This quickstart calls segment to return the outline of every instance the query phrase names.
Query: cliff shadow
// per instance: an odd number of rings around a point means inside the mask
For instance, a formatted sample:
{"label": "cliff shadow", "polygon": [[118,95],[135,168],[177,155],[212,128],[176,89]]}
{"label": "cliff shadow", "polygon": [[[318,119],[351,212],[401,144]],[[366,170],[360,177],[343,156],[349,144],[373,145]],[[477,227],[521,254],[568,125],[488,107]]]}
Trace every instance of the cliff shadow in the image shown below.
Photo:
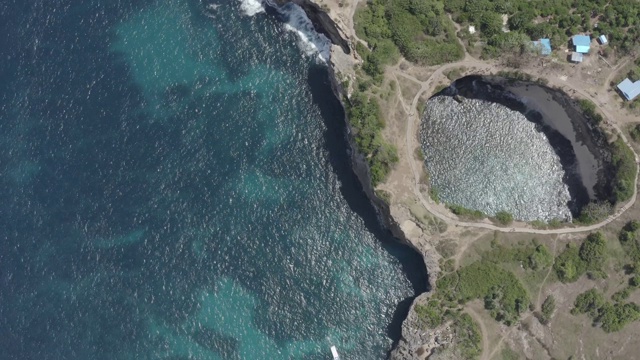
{"label": "cliff shadow", "polygon": [[324,135],[324,146],[329,154],[329,160],[341,183],[340,192],[352,211],[362,218],[367,229],[379,239],[384,249],[397,259],[411,284],[415,295],[405,299],[397,307],[392,320],[387,329],[387,334],[394,342],[394,347],[401,337],[401,325],[415,296],[430,290],[428,286],[428,274],[421,254],[410,247],[401,243],[397,238],[393,237],[390,230],[384,228],[379,220],[378,215],[372,203],[365,193],[361,184],[352,167],[348,137],[346,130],[346,114],[340,101],[332,91],[326,91],[331,85],[330,75],[327,68],[323,66],[313,66],[309,71],[308,81],[311,90],[313,102],[318,105],[325,125],[327,129]]}

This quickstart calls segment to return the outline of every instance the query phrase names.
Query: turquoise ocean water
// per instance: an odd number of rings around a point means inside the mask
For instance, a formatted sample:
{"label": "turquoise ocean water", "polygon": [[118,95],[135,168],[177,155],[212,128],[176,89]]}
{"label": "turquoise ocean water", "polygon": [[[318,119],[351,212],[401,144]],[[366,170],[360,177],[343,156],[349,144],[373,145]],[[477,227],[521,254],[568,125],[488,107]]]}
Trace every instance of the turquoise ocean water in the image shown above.
{"label": "turquoise ocean water", "polygon": [[260,12],[249,17],[241,2],[228,1],[215,4],[197,0],[78,1],[6,0],[0,3],[0,284],[0,359],[330,359],[329,345],[337,345],[343,359],[383,359],[399,335],[399,326],[411,296],[426,289],[426,274],[419,255],[396,243],[380,226],[348,163],[342,110],[330,90],[326,68],[292,28],[286,15]]}

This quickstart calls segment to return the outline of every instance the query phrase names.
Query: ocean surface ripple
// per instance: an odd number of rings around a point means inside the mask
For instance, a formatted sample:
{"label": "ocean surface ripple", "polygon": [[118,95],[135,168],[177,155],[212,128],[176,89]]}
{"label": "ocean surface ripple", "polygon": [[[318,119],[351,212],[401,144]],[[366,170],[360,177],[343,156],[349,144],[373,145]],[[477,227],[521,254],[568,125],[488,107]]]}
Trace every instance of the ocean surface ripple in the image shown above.
{"label": "ocean surface ripple", "polygon": [[461,104],[449,96],[438,96],[428,100],[420,130],[420,138],[431,185],[435,188],[440,200],[493,215],[500,211],[508,211],[517,219],[529,221],[534,220],[571,219],[571,213],[567,205],[570,200],[569,188],[563,181],[564,172],[560,160],[544,134],[522,114],[499,104],[475,99],[465,99]]}
{"label": "ocean surface ripple", "polygon": [[375,214],[351,170],[346,150],[342,109],[330,90],[327,69],[298,48],[299,36],[286,28],[286,20],[263,14],[254,7],[252,17],[243,3],[188,0],[37,1],[5,0],[0,9],[0,132],[0,359],[79,360],[102,359],[330,359],[329,345],[336,345],[345,359],[383,359],[398,335],[399,304],[426,286],[423,261],[415,252],[394,242],[377,224]]}

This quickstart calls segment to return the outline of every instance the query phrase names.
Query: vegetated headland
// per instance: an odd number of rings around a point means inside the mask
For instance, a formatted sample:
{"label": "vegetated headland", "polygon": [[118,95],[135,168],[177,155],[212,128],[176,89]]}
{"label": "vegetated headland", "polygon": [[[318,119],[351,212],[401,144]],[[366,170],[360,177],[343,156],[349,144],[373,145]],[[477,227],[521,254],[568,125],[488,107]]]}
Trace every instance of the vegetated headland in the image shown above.
{"label": "vegetated headland", "polygon": [[[640,46],[640,34],[636,25],[640,5],[623,1],[549,4],[541,1],[511,3],[483,1],[373,1],[318,0],[319,8],[329,13],[341,37],[350,39],[351,55],[334,45],[330,66],[335,90],[345,104],[355,170],[385,225],[422,254],[429,272],[430,292],[417,297],[402,327],[402,339],[390,356],[395,359],[454,358],[518,358],[539,355],[543,358],[592,357],[605,352],[624,357],[639,349],[633,345],[623,346],[639,329],[640,308],[635,305],[637,228],[632,217],[640,217],[636,199],[638,158],[624,131],[639,121],[610,84],[635,63]],[[570,192],[574,223],[551,221],[520,222],[505,210],[489,216],[478,211],[440,202],[437,192],[432,190],[417,136],[421,114],[428,99],[437,94],[446,96],[453,88],[458,96],[497,102],[526,115],[548,139],[561,160]],[[594,38],[603,33],[610,39],[606,45],[592,41],[592,50],[581,64],[570,64],[571,35],[587,33]],[[544,56],[531,43],[543,37],[551,39],[552,53]],[[472,86],[483,81],[490,91],[479,92]],[[558,108],[565,116],[556,118]]]}

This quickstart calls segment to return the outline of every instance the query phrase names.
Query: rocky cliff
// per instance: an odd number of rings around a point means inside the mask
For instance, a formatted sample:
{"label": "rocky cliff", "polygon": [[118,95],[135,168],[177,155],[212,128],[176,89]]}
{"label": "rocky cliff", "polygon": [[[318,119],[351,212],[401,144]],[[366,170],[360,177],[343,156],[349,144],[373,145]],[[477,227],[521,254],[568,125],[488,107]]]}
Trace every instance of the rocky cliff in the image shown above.
{"label": "rocky cliff", "polygon": [[[412,217],[405,208],[390,206],[376,195],[371,183],[370,173],[366,160],[357,150],[345,111],[345,126],[349,142],[352,166],[365,191],[375,208],[381,223],[401,242],[413,248],[423,256],[429,277],[429,284],[428,288],[432,288],[431,280],[436,278],[440,270],[438,262],[439,256],[428,240],[428,232],[413,221]],[[321,8],[309,0],[276,0],[277,6],[281,6],[292,1],[304,10],[317,32],[325,35],[332,41],[331,57],[329,67],[330,78],[334,94],[339,98],[344,107],[349,100],[350,88],[355,82],[355,68],[361,61],[357,56],[344,30]],[[437,345],[434,334],[421,330],[415,310],[416,304],[425,302],[430,295],[426,293],[416,297],[402,326],[402,337],[394,350],[390,354],[391,359],[405,360],[414,359],[425,359]]]}

